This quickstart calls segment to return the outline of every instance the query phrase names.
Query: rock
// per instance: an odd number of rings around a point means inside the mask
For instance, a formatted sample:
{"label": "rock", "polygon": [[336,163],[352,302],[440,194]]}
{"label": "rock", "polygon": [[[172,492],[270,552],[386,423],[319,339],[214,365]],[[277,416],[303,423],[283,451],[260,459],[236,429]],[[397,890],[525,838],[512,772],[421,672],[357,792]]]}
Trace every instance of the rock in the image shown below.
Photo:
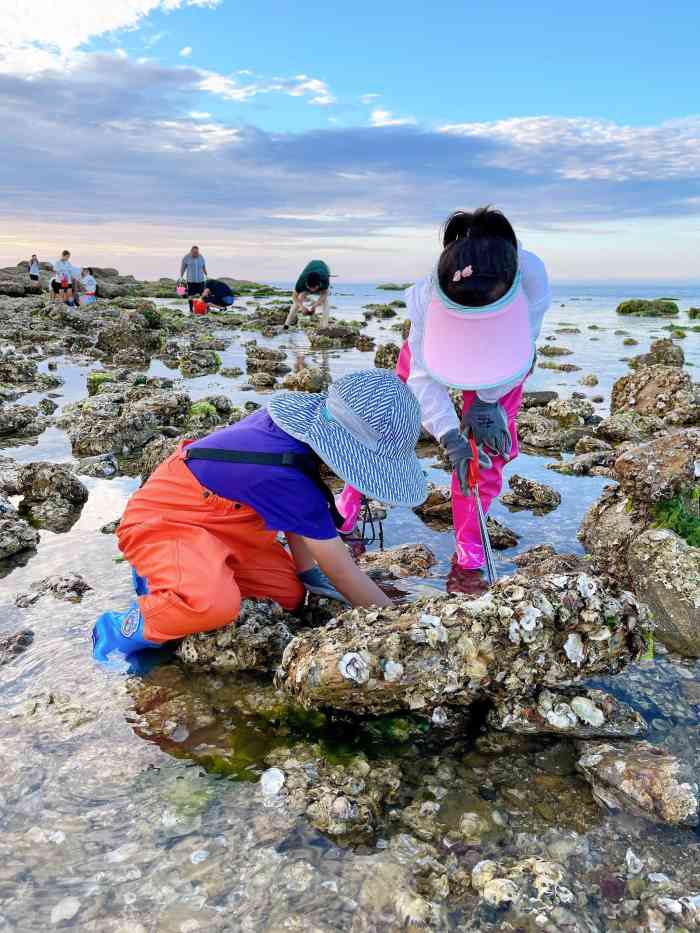
{"label": "rock", "polygon": [[31,584],[30,591],[19,594],[15,597],[15,605],[21,608],[27,608],[33,605],[44,596],[48,594],[63,601],[80,602],[84,593],[92,589],[92,588],[79,573],[70,573],[62,575],[53,575]]}
{"label": "rock", "polygon": [[641,415],[636,412],[618,412],[601,421],[595,429],[596,437],[614,444],[619,444],[627,441],[634,442],[642,441],[664,430],[665,425],[662,419],[654,415]]}
{"label": "rock", "polygon": [[566,399],[554,398],[543,407],[523,409],[519,412],[517,418],[518,436],[523,443],[539,449],[554,450],[573,450],[577,442],[583,437],[591,433],[594,416],[594,407],[586,398],[572,398]]}
{"label": "rock", "polygon": [[34,633],[30,630],[26,629],[10,635],[0,635],[0,667],[12,661],[30,647],[34,639]]}
{"label": "rock", "polygon": [[578,533],[578,537],[600,572],[608,574],[626,585],[631,586],[632,582],[629,578],[627,556],[630,543],[645,530],[648,524],[648,516],[637,508],[618,487],[609,486],[604,489],[602,496],[590,508],[584,518]]}
{"label": "rock", "polygon": [[33,383],[37,377],[37,365],[34,361],[19,353],[14,348],[0,348],[0,382],[9,385],[17,385]]}
{"label": "rock", "polygon": [[537,352],[542,355],[548,357],[554,357],[559,356],[572,355],[573,351],[568,348],[554,345],[552,344],[546,344],[538,348]]}
{"label": "rock", "polygon": [[375,339],[367,335],[357,335],[355,346],[358,351],[363,352],[371,352],[375,350]]}
{"label": "rock", "polygon": [[399,346],[393,343],[390,343],[379,346],[375,354],[374,361],[374,366],[378,368],[383,368],[395,370],[401,350]]}
{"label": "rock", "polygon": [[174,453],[179,445],[179,440],[176,438],[172,438],[159,434],[151,440],[144,446],[139,465],[139,469],[141,476],[143,484],[156,468],[165,460]]}
{"label": "rock", "polygon": [[614,473],[623,491],[637,502],[653,503],[668,499],[693,486],[697,479],[696,465],[700,460],[700,427],[670,432],[648,443],[629,449],[614,461]]}
{"label": "rock", "polygon": [[558,398],[558,393],[554,391],[527,391],[523,393],[522,409],[538,408],[542,408]]}
{"label": "rock", "polygon": [[67,531],[75,524],[88,497],[88,490],[71,472],[65,465],[43,461],[25,464],[20,468],[18,479],[19,492],[23,497],[19,509],[20,513],[28,515],[35,525],[57,532]]}
{"label": "rock", "polygon": [[690,546],[674,532],[667,529],[651,529],[632,539],[628,552],[628,564],[637,597],[653,612],[656,637],[671,650],[690,657],[700,657],[700,548]]}
{"label": "rock", "polygon": [[285,364],[286,356],[285,351],[268,348],[258,347],[254,341],[246,350],[246,369],[249,374],[260,373],[268,373],[272,375],[283,375],[290,372],[289,366]]}
{"label": "rock", "polygon": [[100,532],[104,534],[115,534],[120,524],[121,519],[119,518],[107,523],[100,528]]}
{"label": "rock", "polygon": [[675,301],[663,299],[648,300],[644,299],[635,299],[625,301],[619,304],[616,310],[618,314],[625,315],[633,315],[647,317],[670,317],[679,314],[679,308]]}
{"label": "rock", "polygon": [[189,635],[181,641],[176,650],[177,656],[189,666],[206,670],[229,671],[255,670],[273,672],[279,664],[284,650],[293,637],[291,628],[298,627],[298,621],[273,601],[247,599],[242,602],[239,619],[217,630]]}
{"label": "rock", "polygon": [[113,454],[109,453],[95,457],[84,458],[79,461],[75,467],[76,473],[97,478],[110,478],[116,475],[118,471],[118,465],[116,459]]}
{"label": "rock", "polygon": [[487,525],[490,541],[493,548],[497,550],[506,550],[515,546],[520,539],[520,535],[490,516],[487,516]]}
{"label": "rock", "polygon": [[[509,697],[496,704],[487,717],[488,725],[498,730],[520,734],[556,734],[582,738],[605,737],[615,738],[634,737],[644,734],[647,730],[646,722],[635,710],[603,691],[583,688],[540,689],[531,697]],[[608,629],[601,629],[599,635],[604,641],[610,634]]]}
{"label": "rock", "polygon": [[18,481],[21,464],[9,457],[0,456],[0,492],[8,496],[19,495]]}
{"label": "rock", "polygon": [[[639,630],[639,609],[631,594],[608,588],[602,581],[585,574],[554,574],[531,580],[521,574],[500,581],[485,594],[473,600],[460,596],[421,597],[410,606],[348,610],[323,630],[311,630],[296,637],[286,647],[277,682],[305,706],[343,709],[357,713],[384,713],[406,708],[428,712],[438,707],[465,707],[477,700],[530,695],[536,686],[566,686],[601,672],[613,673],[641,655],[646,643]],[[610,637],[600,641],[599,632],[608,628]]]}
{"label": "rock", "polygon": [[191,349],[182,351],[179,360],[179,367],[184,377],[189,378],[214,373],[220,369],[221,365],[221,359],[217,352],[213,350],[194,350]]}
{"label": "rock", "polygon": [[556,509],[561,504],[561,495],[554,489],[538,482],[521,476],[514,473],[509,480],[510,491],[502,495],[501,500],[504,504],[514,509],[530,509],[543,513]]}
{"label": "rock", "polygon": [[428,524],[432,522],[441,525],[452,524],[452,495],[451,486],[447,485],[441,486],[429,482],[427,499],[413,510]]}
{"label": "rock", "polygon": [[312,349],[335,348],[349,348],[355,346],[358,334],[356,330],[348,326],[330,324],[328,327],[311,330],[308,334],[309,341]]}
{"label": "rock", "polygon": [[258,372],[251,375],[248,381],[249,385],[256,389],[262,390],[271,389],[277,385],[275,377],[268,373],[262,372]]}
{"label": "rock", "polygon": [[43,433],[48,424],[47,419],[42,416],[36,407],[27,405],[3,405],[0,409],[0,436],[23,437],[32,437]]}
{"label": "rock", "polygon": [[313,393],[323,392],[328,387],[329,381],[328,375],[319,369],[304,368],[296,372],[293,372],[286,375],[282,383],[283,388],[289,390]]}
{"label": "rock", "polygon": [[[115,353],[112,358],[115,366],[122,366],[137,369],[145,369],[149,367],[151,363],[151,357],[150,353],[143,349],[136,347],[122,350]],[[151,348],[155,351],[157,347]]]}
{"label": "rock", "polygon": [[674,343],[672,339],[668,338],[662,338],[652,342],[650,350],[647,354],[643,354],[632,358],[629,362],[630,369],[638,369],[645,366],[662,365],[677,367],[683,367],[685,363],[685,357],[682,347]]}
{"label": "rock", "polygon": [[43,398],[38,402],[37,407],[42,414],[48,417],[54,413],[59,407],[51,398]]}
{"label": "rock", "polygon": [[538,368],[567,373],[571,373],[580,371],[581,367],[571,363],[559,363],[552,360],[545,360],[538,363]]}
{"label": "rock", "polygon": [[588,374],[579,378],[578,383],[583,386],[590,387],[594,387],[598,385],[599,381],[598,377],[594,374]]}
{"label": "rock", "polygon": [[151,329],[144,315],[135,311],[121,311],[116,319],[104,321],[98,328],[96,344],[97,348],[108,354],[113,354],[123,350],[130,350],[135,348],[146,351],[157,351],[160,347],[160,338],[156,330]]}
{"label": "rock", "polygon": [[437,562],[435,555],[425,544],[404,544],[378,551],[366,552],[359,558],[358,563],[368,574],[384,579],[394,579],[412,576],[423,577],[429,575],[429,571]]}
{"label": "rock", "polygon": [[586,560],[579,555],[573,554],[558,554],[551,545],[540,545],[528,549],[514,556],[513,561],[524,575],[534,578],[550,574],[575,573],[573,572],[584,573],[591,572]]}
{"label": "rock", "polygon": [[566,475],[579,476],[590,475],[607,476],[614,478],[612,467],[616,455],[614,450],[610,449],[577,455],[569,460],[546,464],[548,469]]}
{"label": "rock", "polygon": [[243,370],[238,367],[226,367],[219,370],[220,375],[224,377],[233,379],[238,378],[243,375]]}
{"label": "rock", "polygon": [[[682,370],[674,366],[654,365],[643,367],[631,374],[622,377],[616,381],[613,387],[611,401],[611,413],[634,411],[642,415],[661,417],[672,415],[674,411],[689,406],[693,406],[695,397],[690,376]],[[700,408],[696,414],[700,421]]]}
{"label": "rock", "polygon": [[585,435],[575,444],[574,452],[578,455],[612,450],[612,445],[603,439],[590,435]]}
{"label": "rock", "polygon": [[578,744],[580,755],[576,768],[591,785],[594,797],[601,807],[616,810],[629,810],[650,820],[674,825],[693,826],[698,825],[698,788],[693,771],[676,757],[645,741],[633,743],[584,741]]}
{"label": "rock", "polygon": [[[509,917],[508,926],[513,930],[538,929],[555,929],[549,913],[575,900],[571,890],[563,884],[565,873],[563,866],[557,863],[534,857],[519,860],[506,857],[497,861],[483,860],[475,865],[472,871],[472,887],[488,908],[504,913]],[[500,920],[494,920],[495,929],[501,926]]]}
{"label": "rock", "polygon": [[15,512],[5,512],[0,515],[0,561],[30,549],[35,549],[39,540],[39,533]]}

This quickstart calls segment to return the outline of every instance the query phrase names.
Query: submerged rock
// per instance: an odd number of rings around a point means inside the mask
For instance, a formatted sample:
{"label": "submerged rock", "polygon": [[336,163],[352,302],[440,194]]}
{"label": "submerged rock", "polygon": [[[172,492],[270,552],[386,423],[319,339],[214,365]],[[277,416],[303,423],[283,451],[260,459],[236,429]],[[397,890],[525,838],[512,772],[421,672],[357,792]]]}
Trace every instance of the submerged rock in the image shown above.
{"label": "submerged rock", "polygon": [[437,562],[435,555],[425,544],[404,544],[382,550],[364,553],[358,560],[359,565],[371,575],[386,579],[394,579],[412,576],[422,577],[428,575],[430,570]]}
{"label": "submerged rock", "polygon": [[641,654],[646,643],[639,629],[639,608],[630,593],[618,593],[587,574],[553,574],[532,580],[520,575],[502,580],[486,594],[472,601],[462,596],[423,597],[406,608],[352,609],[339,616],[336,624],[299,635],[287,646],[278,676],[280,684],[306,706],[329,706],[356,712],[389,712],[400,709],[431,710],[438,706],[466,706],[478,699],[528,695],[537,686],[568,685],[599,672],[613,673]]}
{"label": "submerged rock", "polygon": [[19,472],[18,482],[19,492],[23,497],[19,509],[20,513],[28,515],[34,524],[57,532],[68,531],[78,519],[83,506],[88,498],[88,490],[76,476],[65,465],[43,461],[24,464]]}
{"label": "submerged rock", "polygon": [[700,548],[690,546],[674,532],[667,529],[651,529],[632,539],[628,552],[628,564],[637,597],[653,612],[656,637],[670,649],[687,656],[700,657]]}
{"label": "submerged rock", "polygon": [[548,917],[549,912],[553,913],[574,902],[574,895],[564,881],[568,879],[563,866],[559,863],[535,857],[520,859],[504,857],[497,861],[489,860],[479,861],[472,870],[472,886],[484,903],[493,910],[507,911],[513,922],[512,930],[526,930],[526,918],[530,917],[539,928],[555,929],[553,922]]}
{"label": "submerged rock", "polygon": [[39,541],[39,533],[33,528],[13,510],[0,513],[0,561],[25,551],[35,549]]}
{"label": "submerged rock", "polygon": [[4,635],[0,636],[0,668],[15,659],[32,645],[34,638],[34,634],[30,629],[26,629],[10,635]]}
{"label": "submerged rock", "polygon": [[692,769],[674,756],[645,741],[630,743],[605,743],[586,741],[579,744],[580,757],[576,767],[591,785],[594,797],[601,807],[616,810],[629,810],[650,820],[677,825],[694,826],[698,824],[698,786]]}
{"label": "submerged rock", "polygon": [[616,309],[618,314],[625,315],[632,315],[646,317],[664,317],[675,316],[679,314],[679,308],[675,301],[668,299],[630,299],[620,303]]}
{"label": "submerged rock", "polygon": [[94,457],[84,458],[79,461],[76,466],[76,472],[80,474],[98,478],[110,478],[116,475],[118,471],[118,465],[116,459],[113,454],[110,453]]}
{"label": "submerged rock", "polygon": [[529,509],[544,513],[555,509],[561,504],[561,495],[555,490],[545,485],[514,473],[509,480],[510,491],[501,496],[501,501],[506,505],[515,509]]}
{"label": "submerged rock", "polygon": [[[567,735],[579,738],[608,737],[612,738],[635,737],[648,731],[644,719],[631,707],[603,691],[587,688],[567,688],[554,690],[543,688],[531,697],[509,697],[495,705],[488,715],[487,721],[490,726],[499,730],[521,734],[550,734]],[[600,636],[604,641],[610,636],[610,631],[601,630]]]}
{"label": "submerged rock", "polygon": [[284,650],[293,637],[292,628],[298,626],[298,621],[273,601],[247,599],[242,602],[239,619],[217,630],[189,635],[181,641],[176,650],[177,656],[187,665],[206,670],[227,671],[257,670],[262,671],[273,671],[277,668]]}
{"label": "submerged rock", "polygon": [[79,602],[84,594],[92,588],[79,573],[70,573],[61,575],[53,575],[31,584],[30,591],[18,594],[15,598],[15,605],[21,608],[27,608],[33,605],[44,596],[48,594],[57,599],[72,602]]}
{"label": "submerged rock", "polygon": [[682,347],[673,342],[671,338],[662,338],[652,342],[649,352],[632,358],[629,362],[630,368],[635,369],[646,366],[650,366],[658,364],[677,367],[682,367],[685,362],[685,356]]}

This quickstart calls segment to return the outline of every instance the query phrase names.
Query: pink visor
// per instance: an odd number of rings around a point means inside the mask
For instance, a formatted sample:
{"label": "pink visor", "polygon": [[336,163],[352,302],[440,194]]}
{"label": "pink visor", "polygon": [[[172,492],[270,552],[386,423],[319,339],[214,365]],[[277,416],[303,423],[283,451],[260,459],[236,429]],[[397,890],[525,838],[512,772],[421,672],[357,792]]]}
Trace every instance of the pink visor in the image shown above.
{"label": "pink visor", "polygon": [[477,390],[497,387],[525,377],[531,367],[534,356],[534,345],[530,330],[529,307],[518,272],[511,288],[501,299],[489,305],[476,308],[462,306],[450,300],[440,289],[436,276],[433,277],[433,292],[426,314],[423,339],[423,354],[426,367],[431,376],[443,385],[466,390]]}

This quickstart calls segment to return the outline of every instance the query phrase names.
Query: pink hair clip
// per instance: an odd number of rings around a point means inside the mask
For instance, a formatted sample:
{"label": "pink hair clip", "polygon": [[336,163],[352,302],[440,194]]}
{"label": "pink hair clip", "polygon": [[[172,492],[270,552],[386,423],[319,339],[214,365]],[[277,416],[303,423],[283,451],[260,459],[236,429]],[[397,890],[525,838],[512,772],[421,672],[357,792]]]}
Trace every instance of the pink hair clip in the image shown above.
{"label": "pink hair clip", "polygon": [[467,278],[471,276],[473,272],[472,266],[470,265],[461,270],[457,270],[454,274],[453,279],[453,283],[457,283],[463,279]]}

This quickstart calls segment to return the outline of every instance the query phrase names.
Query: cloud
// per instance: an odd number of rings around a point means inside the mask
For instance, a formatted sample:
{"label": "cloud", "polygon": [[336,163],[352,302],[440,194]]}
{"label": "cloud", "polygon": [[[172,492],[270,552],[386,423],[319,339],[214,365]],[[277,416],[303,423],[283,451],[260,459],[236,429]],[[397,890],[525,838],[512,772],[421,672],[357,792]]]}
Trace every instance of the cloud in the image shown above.
{"label": "cloud", "polygon": [[191,46],[186,46],[179,50],[179,55],[184,58],[187,58],[191,56],[193,50]]}
{"label": "cloud", "polygon": [[374,100],[378,99],[381,95],[377,93],[368,93],[368,94],[361,95],[359,99],[362,104],[367,105],[371,104]]}
{"label": "cloud", "polygon": [[370,121],[372,126],[378,127],[399,126],[414,125],[418,122],[413,117],[401,118],[395,117],[392,112],[381,108],[376,108],[371,112]]}
{"label": "cloud", "polygon": [[[199,88],[228,101],[244,102],[262,94],[279,93],[294,97],[308,97],[310,103],[322,106],[327,106],[335,103],[336,99],[325,82],[303,74],[287,78],[267,78],[255,75],[248,71],[240,71],[237,78],[210,71],[200,71],[201,77]],[[241,81],[241,76],[247,80]]]}

